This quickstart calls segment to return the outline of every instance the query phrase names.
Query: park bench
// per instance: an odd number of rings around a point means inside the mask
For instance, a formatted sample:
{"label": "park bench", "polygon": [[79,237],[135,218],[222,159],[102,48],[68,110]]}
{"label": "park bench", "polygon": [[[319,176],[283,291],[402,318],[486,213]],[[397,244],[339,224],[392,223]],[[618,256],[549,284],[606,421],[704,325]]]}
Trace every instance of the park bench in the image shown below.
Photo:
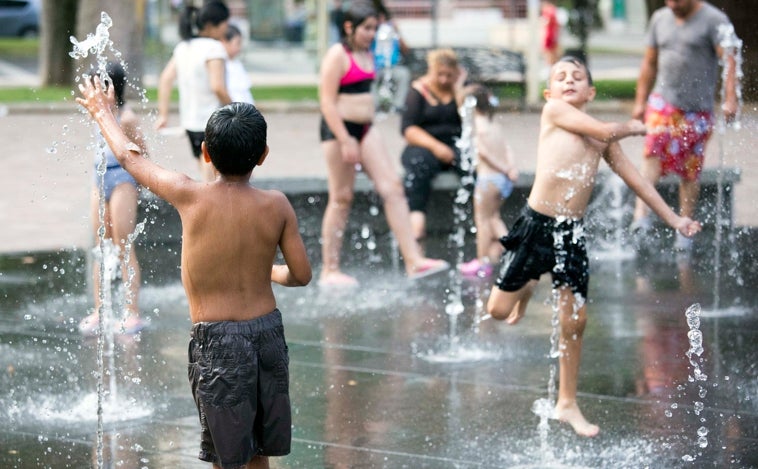
{"label": "park bench", "polygon": [[[460,63],[468,72],[468,82],[476,82],[481,83],[489,87],[495,95],[503,101],[506,88],[516,86],[518,93],[519,106],[522,110],[526,108],[526,67],[524,57],[522,53],[499,47],[451,47],[457,56]],[[425,74],[427,67],[426,58],[430,48],[421,48],[413,48],[404,56],[405,64],[410,70],[413,79]]]}

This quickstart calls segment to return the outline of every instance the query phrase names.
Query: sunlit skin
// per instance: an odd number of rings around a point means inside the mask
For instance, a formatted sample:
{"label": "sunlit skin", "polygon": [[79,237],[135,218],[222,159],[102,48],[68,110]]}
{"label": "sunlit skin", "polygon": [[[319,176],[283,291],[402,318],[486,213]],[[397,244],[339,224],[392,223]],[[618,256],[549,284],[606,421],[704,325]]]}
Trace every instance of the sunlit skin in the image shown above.
{"label": "sunlit skin", "polygon": [[[643,178],[623,152],[618,141],[625,137],[645,134],[646,130],[641,121],[633,120],[623,123],[608,123],[597,120],[585,113],[585,105],[595,97],[596,90],[589,82],[589,76],[584,66],[578,62],[560,60],[551,68],[549,87],[543,92],[546,100],[541,116],[535,178],[528,202],[529,207],[542,214],[552,217],[582,218],[590,198],[601,157],[611,169],[668,224],[687,236],[692,236],[702,228],[698,222],[676,215],[661,198],[653,186]],[[580,304],[568,285],[557,288],[557,305],[560,323],[560,382],[554,417],[570,424],[578,435],[593,436],[598,435],[599,427],[587,421],[580,410],[576,401],[577,385],[583,334],[587,318],[584,298]],[[487,312],[494,318],[516,324],[524,314],[537,280],[532,280],[516,291],[505,291],[493,286],[487,305]]]}

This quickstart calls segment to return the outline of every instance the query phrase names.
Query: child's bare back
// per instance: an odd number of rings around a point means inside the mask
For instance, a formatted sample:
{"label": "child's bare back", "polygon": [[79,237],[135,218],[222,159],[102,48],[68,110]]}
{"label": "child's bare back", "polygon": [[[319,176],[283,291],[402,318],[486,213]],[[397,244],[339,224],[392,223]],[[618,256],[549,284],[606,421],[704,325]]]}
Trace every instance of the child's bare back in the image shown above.
{"label": "child's bare back", "polygon": [[[277,306],[271,286],[272,267],[279,245],[285,255],[297,252],[300,239],[294,212],[285,195],[277,191],[265,191],[252,187],[246,182],[227,181],[223,176],[211,183],[192,183],[199,196],[190,204],[177,206],[182,219],[183,233],[182,262],[182,279],[189,302],[192,323],[229,320],[238,321],[251,319],[271,312]],[[308,259],[288,260],[288,262],[299,263]]]}

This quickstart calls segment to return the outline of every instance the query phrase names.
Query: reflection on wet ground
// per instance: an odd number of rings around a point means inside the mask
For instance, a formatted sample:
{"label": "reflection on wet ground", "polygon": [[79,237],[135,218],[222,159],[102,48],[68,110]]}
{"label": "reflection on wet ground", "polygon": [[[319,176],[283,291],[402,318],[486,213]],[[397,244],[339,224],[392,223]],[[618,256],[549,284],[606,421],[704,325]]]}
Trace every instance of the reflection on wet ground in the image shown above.
{"label": "reflection on wet ground", "polygon": [[[756,235],[747,232],[732,238],[722,257],[720,286],[713,285],[715,268],[708,244],[687,258],[656,248],[638,256],[593,253],[588,324],[579,383],[580,403],[587,417],[601,426],[601,435],[593,439],[578,438],[568,427],[552,420],[546,443],[539,438],[532,402],[547,395],[550,325],[549,282],[542,280],[525,318],[514,328],[491,320],[476,321],[492,280],[463,281],[464,310],[457,318],[445,314],[445,303],[453,277],[445,274],[414,283],[403,280],[388,241],[380,238],[377,251],[357,250],[350,264],[364,287],[346,293],[322,291],[315,285],[300,289],[276,288],[290,350],[291,393],[294,422],[292,455],[271,460],[274,467],[418,467],[441,468],[484,467],[753,467],[758,465],[758,300],[755,259],[748,249]],[[75,327],[90,306],[85,252],[57,252],[0,258],[0,420],[0,467],[87,467],[95,464],[97,408],[95,340],[81,338]],[[209,467],[196,459],[199,445],[197,416],[186,379],[186,351],[189,327],[187,305],[179,280],[179,256],[177,246],[140,247],[144,285],[139,303],[152,324],[137,340],[121,336],[116,342],[115,376],[104,405],[104,455],[107,467]],[[691,383],[685,310],[695,302],[703,305],[700,329],[704,336],[703,382]],[[427,244],[427,252],[445,252],[444,242]],[[710,309],[716,291],[720,298],[720,310]],[[315,259],[319,246],[310,240]],[[704,434],[707,447],[696,444]]]}

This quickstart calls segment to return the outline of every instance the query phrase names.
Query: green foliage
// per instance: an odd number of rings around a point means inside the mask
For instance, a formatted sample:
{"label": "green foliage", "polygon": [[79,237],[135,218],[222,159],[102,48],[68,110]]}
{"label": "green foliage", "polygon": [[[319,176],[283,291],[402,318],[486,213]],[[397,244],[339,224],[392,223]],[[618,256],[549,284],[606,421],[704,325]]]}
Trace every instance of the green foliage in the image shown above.
{"label": "green foliage", "polygon": [[35,58],[38,56],[39,46],[39,38],[0,38],[0,57],[7,58]]}
{"label": "green foliage", "polygon": [[636,80],[595,80],[594,84],[597,91],[597,95],[596,99],[601,100],[633,100],[635,96],[636,84]]}
{"label": "green foliage", "polygon": [[[58,87],[46,87],[40,88],[16,87],[0,88],[0,102],[6,104],[32,102],[39,102],[60,103],[73,100],[73,92],[75,88]],[[252,89],[255,99],[259,101],[289,101],[293,102],[304,101],[316,101],[318,97],[317,86],[301,85],[303,86],[257,86]],[[149,87],[146,91],[147,100],[151,103],[157,103],[157,89]],[[178,101],[178,91],[174,89],[172,95],[172,101]]]}
{"label": "green foliage", "polygon": [[73,88],[55,87],[29,88],[30,87],[10,87],[6,88],[0,88],[0,102],[6,104],[30,102],[51,103],[70,101],[74,101]]}
{"label": "green foliage", "polygon": [[[6,104],[31,102],[52,103],[59,103],[74,101],[73,88],[57,87],[31,88],[26,87],[11,87],[7,88],[0,88],[0,102]],[[258,102],[273,101],[298,102],[303,101],[318,101],[318,88],[314,85],[299,85],[297,86],[256,86],[252,89],[254,97]],[[636,80],[596,80],[597,100],[626,100],[634,98]],[[515,85],[507,85],[498,90],[498,96],[502,99],[519,99],[521,90]],[[148,101],[153,104],[157,102],[157,89],[148,87],[146,94]],[[172,95],[172,101],[178,101],[178,91],[174,89]]]}

